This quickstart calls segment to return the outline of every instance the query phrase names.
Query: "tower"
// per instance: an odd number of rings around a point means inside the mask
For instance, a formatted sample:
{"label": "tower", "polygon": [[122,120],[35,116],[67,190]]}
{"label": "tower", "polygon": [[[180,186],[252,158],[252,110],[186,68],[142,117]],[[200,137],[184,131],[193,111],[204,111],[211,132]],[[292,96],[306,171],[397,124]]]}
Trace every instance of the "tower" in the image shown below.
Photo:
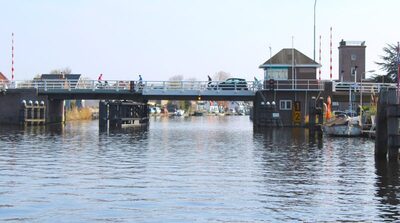
{"label": "tower", "polygon": [[365,51],[366,47],[365,45],[365,41],[346,41],[342,40],[340,43],[338,48],[339,50],[339,81],[348,82],[361,82],[361,79],[365,79]]}

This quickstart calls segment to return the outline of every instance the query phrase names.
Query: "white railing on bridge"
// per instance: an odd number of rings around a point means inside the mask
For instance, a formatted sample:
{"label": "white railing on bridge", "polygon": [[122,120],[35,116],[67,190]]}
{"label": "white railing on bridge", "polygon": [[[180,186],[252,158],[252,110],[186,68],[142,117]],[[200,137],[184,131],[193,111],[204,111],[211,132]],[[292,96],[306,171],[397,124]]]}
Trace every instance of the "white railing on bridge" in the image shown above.
{"label": "white railing on bridge", "polygon": [[262,84],[259,82],[246,82],[246,84],[225,84],[221,81],[211,81],[213,82],[205,81],[145,81],[142,85],[138,84],[140,89],[146,91],[158,90],[167,91],[174,90],[172,91],[181,90],[197,90],[201,91],[208,90],[217,90],[215,91],[224,90],[247,91],[254,91],[262,89]]}
{"label": "white railing on bridge", "polygon": [[356,82],[358,83],[352,82],[333,82],[333,91],[346,91],[355,90],[358,92],[362,91],[364,93],[379,93],[380,90],[386,88],[397,88],[396,84],[392,83],[384,83],[364,82]]}
{"label": "white railing on bridge", "polygon": [[248,82],[244,85],[223,85],[222,82],[194,81],[146,81],[142,82],[134,81],[108,80],[101,81],[93,80],[41,80],[25,80],[21,81],[17,80],[18,81],[0,81],[0,89],[16,88],[21,89],[29,89],[52,90],[56,89],[63,90],[85,89],[98,90],[131,90],[140,91],[161,90],[165,91],[176,90],[225,90],[225,89],[241,91],[253,91],[261,89],[263,84],[256,82],[256,86],[254,82]]}
{"label": "white railing on bridge", "polygon": [[99,89],[118,90],[129,90],[131,81],[113,81],[109,80],[105,81],[87,80],[62,80],[56,79],[54,80],[25,80],[19,81],[21,80],[11,81],[0,81],[0,89],[7,89],[11,88],[24,89],[37,89],[44,90],[63,89],[67,90],[80,89],[88,89],[95,90]]}
{"label": "white railing on bridge", "polygon": [[[268,80],[263,82],[259,81],[249,81],[245,83],[233,84],[225,84],[221,81],[146,81],[142,82],[126,80],[106,80],[102,81],[92,80],[63,80],[27,80],[5,81],[0,81],[0,89],[18,88],[19,89],[37,89],[46,91],[51,90],[76,90],[76,89],[97,91],[98,90],[116,91],[125,90],[147,93],[151,92],[156,93],[162,93],[184,91],[206,91],[210,92],[215,91],[227,91],[229,90],[237,92],[253,92],[264,89],[268,90],[271,86]],[[279,91],[297,90],[298,91],[320,91],[324,90],[324,83],[327,81],[307,80],[297,79],[299,80],[275,80],[273,84],[274,90]],[[396,84],[391,83],[353,82],[338,82],[332,81],[333,92],[337,92],[353,90],[360,91],[367,93],[377,93],[383,88],[396,88]]]}
{"label": "white railing on bridge", "polygon": [[[142,82],[126,80],[106,80],[102,81],[92,80],[67,80],[63,79],[47,80],[40,79],[38,80],[27,80],[5,81],[0,81],[0,89],[14,88],[23,89],[37,89],[46,91],[49,90],[61,90],[90,89],[94,91],[99,90],[111,90],[115,91],[124,90],[130,90],[147,92],[152,91],[164,91],[162,92],[182,90],[183,91],[187,90],[212,91],[228,90],[235,91],[250,91],[254,92],[258,90],[269,89],[269,81],[247,81],[246,83],[230,84],[225,83],[222,81],[145,81]],[[295,90],[317,90],[319,91],[324,89],[324,83],[315,79],[311,80],[303,80],[299,79],[295,81],[291,80],[274,80],[274,90],[280,91]]]}

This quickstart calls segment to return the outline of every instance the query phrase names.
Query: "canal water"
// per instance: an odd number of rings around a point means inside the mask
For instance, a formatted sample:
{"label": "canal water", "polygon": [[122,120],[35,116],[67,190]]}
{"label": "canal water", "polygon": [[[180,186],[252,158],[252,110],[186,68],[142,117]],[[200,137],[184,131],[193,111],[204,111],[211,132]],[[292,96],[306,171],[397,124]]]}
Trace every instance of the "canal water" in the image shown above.
{"label": "canal water", "polygon": [[270,222],[283,221],[287,222],[354,221],[378,222],[386,220],[393,221],[400,219],[399,199],[400,185],[398,164],[378,163],[374,162],[374,142],[368,139],[352,138],[328,138],[310,140],[307,130],[286,128],[254,130],[247,116],[152,118],[149,128],[123,130],[99,133],[97,121],[68,123],[64,126],[20,128],[0,127],[0,221],[9,222]]}

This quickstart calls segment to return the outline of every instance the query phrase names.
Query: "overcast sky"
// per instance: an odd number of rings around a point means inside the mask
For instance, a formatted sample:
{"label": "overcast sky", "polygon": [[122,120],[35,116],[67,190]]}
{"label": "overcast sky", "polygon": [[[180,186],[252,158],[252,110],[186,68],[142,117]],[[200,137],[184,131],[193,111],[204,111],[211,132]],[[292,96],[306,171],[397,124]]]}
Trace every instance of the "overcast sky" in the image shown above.
{"label": "overcast sky", "polygon": [[[294,35],[294,47],[313,59],[313,22],[314,0],[140,0],[111,0],[107,1],[91,0],[0,0],[0,71],[10,78],[11,74],[11,33],[15,32],[15,80],[30,79],[36,74],[47,73],[52,69],[68,67],[75,73],[80,73],[94,80],[102,72],[104,79],[117,80],[136,80],[141,73],[144,80],[165,80],[174,75],[182,75],[187,79],[207,80],[207,75],[212,75],[219,71],[230,72],[232,76],[245,78],[251,80],[255,77],[262,78],[264,72],[257,67],[270,57],[269,45],[273,55],[283,48],[291,48]],[[333,75],[337,78],[338,70],[337,60],[338,46],[340,39],[366,41],[367,63],[366,70],[377,69],[373,61],[378,61],[384,46],[388,43],[396,44],[400,40],[399,21],[400,0],[318,0],[316,10],[317,43],[316,58],[318,63],[318,36],[322,34],[322,52],[323,78],[329,79],[329,28],[333,26]]]}

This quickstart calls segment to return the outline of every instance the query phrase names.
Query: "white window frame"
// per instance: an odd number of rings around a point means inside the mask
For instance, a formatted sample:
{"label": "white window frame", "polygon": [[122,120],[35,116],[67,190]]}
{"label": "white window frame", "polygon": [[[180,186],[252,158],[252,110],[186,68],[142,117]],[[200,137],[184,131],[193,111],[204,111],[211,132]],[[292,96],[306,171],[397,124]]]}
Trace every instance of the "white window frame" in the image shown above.
{"label": "white window frame", "polygon": [[[292,110],[292,100],[280,100],[279,102],[280,110]],[[283,102],[283,107],[282,105]]]}

